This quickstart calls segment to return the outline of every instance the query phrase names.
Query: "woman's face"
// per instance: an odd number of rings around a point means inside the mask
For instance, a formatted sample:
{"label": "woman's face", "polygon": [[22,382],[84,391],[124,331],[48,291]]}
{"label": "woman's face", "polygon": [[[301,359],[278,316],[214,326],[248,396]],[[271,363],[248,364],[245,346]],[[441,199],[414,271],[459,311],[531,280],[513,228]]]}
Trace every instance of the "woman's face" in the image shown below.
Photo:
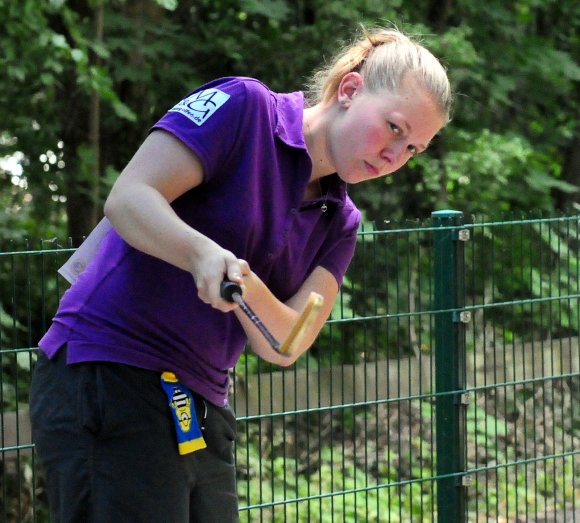
{"label": "woman's face", "polygon": [[329,159],[338,175],[346,182],[352,184],[390,174],[404,165],[411,157],[424,151],[435,135],[443,127],[443,118],[427,91],[418,85],[411,76],[405,79],[397,93],[386,91],[374,93],[368,92],[361,86],[347,87],[340,96],[347,102],[340,106],[338,115],[330,127],[327,144]]}

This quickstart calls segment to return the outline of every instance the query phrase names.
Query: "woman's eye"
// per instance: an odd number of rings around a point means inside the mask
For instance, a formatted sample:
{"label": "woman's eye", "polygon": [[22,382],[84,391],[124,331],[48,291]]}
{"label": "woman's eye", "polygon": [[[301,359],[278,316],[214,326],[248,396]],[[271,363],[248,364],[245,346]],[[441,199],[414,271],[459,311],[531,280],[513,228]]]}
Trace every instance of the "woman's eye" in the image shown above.
{"label": "woman's eye", "polygon": [[394,134],[398,135],[401,133],[401,129],[395,124],[393,123],[389,123],[391,129]]}
{"label": "woman's eye", "polygon": [[410,154],[413,155],[417,154],[417,148],[413,145],[408,145],[408,147],[407,148]]}

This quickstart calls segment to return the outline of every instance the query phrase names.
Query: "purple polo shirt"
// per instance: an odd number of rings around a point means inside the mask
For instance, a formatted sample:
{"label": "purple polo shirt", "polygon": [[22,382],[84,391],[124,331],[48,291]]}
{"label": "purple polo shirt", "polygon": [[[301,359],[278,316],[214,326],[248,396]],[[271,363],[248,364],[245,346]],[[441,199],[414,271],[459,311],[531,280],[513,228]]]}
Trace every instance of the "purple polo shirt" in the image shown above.
{"label": "purple polo shirt", "polygon": [[[280,300],[286,300],[295,294],[308,275],[319,265],[328,269],[340,284],[354,251],[360,214],[346,193],[346,186],[336,175],[322,179],[324,197],[309,201],[301,201],[313,167],[305,145],[302,127],[304,100],[302,92],[278,95],[254,79],[233,77],[216,80],[199,88],[171,109],[152,129],[173,133],[197,155],[204,168],[204,183],[175,200],[171,206],[184,221],[239,257],[247,260],[254,271]],[[102,242],[98,252],[78,279],[64,295],[52,325],[38,345],[51,357],[66,343],[69,363],[92,361],[111,361],[157,371],[174,371],[187,386],[215,404],[227,404],[228,370],[235,365],[248,340],[234,313],[222,313],[199,300],[192,274],[130,247],[113,229]],[[325,199],[329,210],[321,213],[321,204]]]}

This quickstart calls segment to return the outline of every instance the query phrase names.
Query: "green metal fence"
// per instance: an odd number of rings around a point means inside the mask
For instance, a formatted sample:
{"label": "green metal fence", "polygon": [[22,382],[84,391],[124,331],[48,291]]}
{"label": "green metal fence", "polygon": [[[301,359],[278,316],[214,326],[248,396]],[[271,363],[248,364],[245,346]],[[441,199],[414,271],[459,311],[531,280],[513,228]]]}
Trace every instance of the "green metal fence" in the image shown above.
{"label": "green metal fence", "polygon": [[[442,211],[427,221],[365,226],[359,234],[359,246],[332,315],[311,352],[290,369],[279,370],[256,360],[249,351],[232,372],[232,402],[239,419],[236,453],[241,521],[352,522],[580,522],[580,367],[579,336],[580,314],[580,216],[544,217],[490,221],[465,220],[460,213]],[[73,250],[54,241],[3,245],[0,254],[0,522],[48,521],[42,473],[36,464],[27,415],[28,386],[38,338],[42,335],[67,285],[55,271]]]}

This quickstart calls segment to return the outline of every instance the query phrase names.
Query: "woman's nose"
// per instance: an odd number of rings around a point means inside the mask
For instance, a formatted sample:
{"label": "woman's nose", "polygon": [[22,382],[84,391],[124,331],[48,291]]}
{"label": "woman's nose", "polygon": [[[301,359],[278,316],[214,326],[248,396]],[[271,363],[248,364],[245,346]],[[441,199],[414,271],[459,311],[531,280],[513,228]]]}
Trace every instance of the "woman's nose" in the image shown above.
{"label": "woman's nose", "polygon": [[382,160],[386,163],[390,165],[393,161],[395,156],[393,151],[391,147],[386,147],[388,148],[383,148],[380,153],[380,156]]}
{"label": "woman's nose", "polygon": [[406,144],[401,141],[392,142],[381,151],[381,158],[385,161],[390,165],[396,165],[403,161],[404,161],[403,155],[406,150]]}

